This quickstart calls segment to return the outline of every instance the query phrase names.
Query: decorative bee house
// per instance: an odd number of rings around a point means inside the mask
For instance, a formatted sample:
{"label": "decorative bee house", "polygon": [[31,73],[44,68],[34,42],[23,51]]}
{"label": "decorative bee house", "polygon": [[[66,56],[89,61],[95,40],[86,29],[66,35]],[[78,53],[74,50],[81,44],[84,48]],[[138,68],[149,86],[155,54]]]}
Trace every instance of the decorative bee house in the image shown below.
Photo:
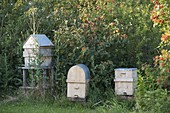
{"label": "decorative bee house", "polygon": [[36,65],[45,66],[51,66],[52,58],[52,47],[54,46],[52,42],[50,41],[46,35],[42,34],[32,34],[34,35],[30,35],[30,36],[27,40],[23,46],[24,49],[23,54],[24,59],[25,63],[25,66],[31,67]]}
{"label": "decorative bee house", "polygon": [[70,68],[68,72],[67,79],[67,97],[74,101],[74,100],[81,101],[85,101],[87,95],[88,89],[88,83],[90,79],[90,72],[87,66],[83,64],[79,64],[77,65],[76,65]]}
{"label": "decorative bee house", "polygon": [[137,80],[137,68],[118,68],[116,69],[115,70],[115,77],[114,82],[115,80],[115,91],[116,95],[129,96],[133,96],[134,94],[135,89]]}
{"label": "decorative bee house", "polygon": [[46,35],[42,34],[33,34],[32,36],[31,34],[24,44],[23,47],[24,48],[23,55],[25,63],[23,67],[19,67],[19,69],[22,69],[23,73],[23,86],[20,88],[23,89],[23,90],[26,95],[28,91],[29,93],[29,90],[38,90],[41,92],[39,93],[45,94],[46,91],[49,90],[53,91],[54,83],[53,85],[54,78],[52,62],[52,47],[54,46],[52,42],[48,39]]}

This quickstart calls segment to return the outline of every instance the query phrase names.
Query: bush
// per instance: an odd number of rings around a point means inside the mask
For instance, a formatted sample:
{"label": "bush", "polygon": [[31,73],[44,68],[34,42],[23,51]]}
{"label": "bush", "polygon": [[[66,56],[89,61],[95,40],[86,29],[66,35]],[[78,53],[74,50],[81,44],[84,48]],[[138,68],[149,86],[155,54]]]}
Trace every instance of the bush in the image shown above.
{"label": "bush", "polygon": [[[55,23],[58,23],[58,25],[54,32],[55,33],[54,38],[55,47],[54,51],[55,55],[56,77],[56,84],[58,92],[66,94],[66,84],[65,82],[67,73],[70,67],[76,64],[80,63],[84,63],[89,67],[91,74],[90,88],[96,92],[96,99],[99,100],[97,97],[102,97],[107,98],[107,92],[111,90],[113,86],[112,82],[113,82],[114,69],[118,67],[140,67],[140,65],[146,62],[149,63],[153,63],[152,58],[156,53],[156,47],[159,41],[155,36],[159,36],[157,29],[151,27],[153,22],[148,21],[150,16],[147,12],[149,11],[150,7],[148,2],[144,2],[140,3],[139,2],[140,6],[136,6],[132,1],[119,1],[99,1],[80,1],[74,2],[70,0],[70,2],[60,2],[56,8],[57,13],[55,17]],[[67,6],[66,9],[62,7]]]}
{"label": "bush", "polygon": [[170,111],[169,107],[166,107],[170,105],[168,98],[168,95],[167,90],[163,89],[162,88],[159,84],[156,77],[160,75],[157,75],[157,71],[150,67],[146,67],[145,70],[144,76],[139,75],[138,83],[137,88],[135,93],[136,109],[139,111],[150,111],[160,113],[166,113]]}

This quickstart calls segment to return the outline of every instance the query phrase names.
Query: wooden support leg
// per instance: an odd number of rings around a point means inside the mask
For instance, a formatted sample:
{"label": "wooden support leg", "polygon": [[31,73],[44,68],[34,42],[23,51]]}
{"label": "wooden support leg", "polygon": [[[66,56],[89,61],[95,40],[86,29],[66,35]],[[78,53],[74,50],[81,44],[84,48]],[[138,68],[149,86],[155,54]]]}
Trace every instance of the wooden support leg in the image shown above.
{"label": "wooden support leg", "polygon": [[43,87],[44,89],[46,86],[46,78],[47,72],[46,74],[46,69],[44,69],[43,72],[43,85],[42,83]]}
{"label": "wooden support leg", "polygon": [[51,93],[53,96],[54,90],[54,68],[53,67],[50,69],[51,73],[51,77],[49,78],[51,78],[50,83],[51,81]]}
{"label": "wooden support leg", "polygon": [[46,86],[46,82],[47,70],[45,69],[43,70],[43,74],[42,83],[43,81],[42,85],[43,95],[45,95]]}
{"label": "wooden support leg", "polygon": [[26,93],[26,71],[27,70],[23,69],[23,85],[24,93]]}
{"label": "wooden support leg", "polygon": [[32,70],[31,81],[31,87],[35,87],[35,81],[34,74],[35,74],[34,70]]}
{"label": "wooden support leg", "polygon": [[54,85],[54,70],[55,69],[51,68],[51,86],[53,89]]}

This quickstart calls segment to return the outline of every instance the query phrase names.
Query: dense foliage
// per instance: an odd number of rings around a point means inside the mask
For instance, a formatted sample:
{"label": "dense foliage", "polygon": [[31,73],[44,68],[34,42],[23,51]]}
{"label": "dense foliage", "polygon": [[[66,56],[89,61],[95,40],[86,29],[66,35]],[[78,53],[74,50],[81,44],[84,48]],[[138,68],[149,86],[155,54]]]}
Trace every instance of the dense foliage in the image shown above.
{"label": "dense foliage", "polygon": [[[34,33],[45,34],[52,40],[55,45],[54,50],[55,83],[56,89],[58,95],[65,95],[66,91],[66,80],[68,69],[75,64],[84,63],[89,67],[91,73],[90,90],[90,95],[91,101],[97,101],[104,98],[106,99],[113,91],[113,81],[114,69],[118,67],[136,67],[140,69],[143,63],[152,64],[153,62],[152,58],[158,54],[157,46],[161,40],[163,41],[160,45],[165,44],[164,40],[168,41],[166,32],[162,35],[162,39],[160,39],[162,30],[161,32],[158,27],[153,27],[153,23],[150,19],[150,13],[153,5],[147,0],[103,0],[31,0],[33,1],[25,0],[2,0],[0,3],[0,57],[0,90],[3,91],[8,92],[21,85],[21,74],[17,67],[21,64],[23,64],[22,51],[22,45],[29,35]],[[164,21],[152,20],[158,24],[166,23],[166,18]],[[155,17],[155,11],[151,18]],[[159,16],[160,19],[165,17]],[[163,53],[167,53],[166,49]],[[168,17],[169,14],[165,16]]]}
{"label": "dense foliage", "polygon": [[170,89],[170,47],[169,49],[170,41],[170,24],[169,20],[170,14],[169,10],[170,2],[169,0],[158,0],[160,1],[155,0],[151,0],[152,4],[153,2],[153,7],[151,13],[151,18],[150,18],[154,23],[153,27],[158,27],[162,33],[162,37],[160,37],[161,41],[158,47],[159,55],[155,56],[153,60],[154,60],[154,66],[151,66],[147,65],[143,67],[144,73],[141,75],[146,75],[144,76],[139,75],[139,78],[138,85],[135,97],[136,97],[136,108],[139,110],[147,110],[155,112],[165,113],[170,112],[170,110],[168,106],[170,106],[170,102],[168,98],[168,92]]}

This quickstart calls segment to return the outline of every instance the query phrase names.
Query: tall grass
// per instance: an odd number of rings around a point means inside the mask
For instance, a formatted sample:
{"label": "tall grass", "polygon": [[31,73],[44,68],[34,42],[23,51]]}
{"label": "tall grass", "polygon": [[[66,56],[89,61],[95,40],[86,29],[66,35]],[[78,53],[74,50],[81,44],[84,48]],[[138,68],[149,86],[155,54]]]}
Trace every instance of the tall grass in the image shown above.
{"label": "tall grass", "polygon": [[135,100],[124,100],[113,96],[105,101],[100,101],[96,103],[91,103],[91,101],[87,100],[87,102],[72,102],[65,98],[66,97],[61,97],[54,100],[54,99],[43,99],[41,98],[37,99],[31,98],[33,99],[27,98],[27,99],[22,97],[17,100],[10,101],[1,101],[0,104],[0,113],[155,113],[152,111],[142,111],[144,110],[137,111],[135,108]]}
{"label": "tall grass", "polygon": [[67,101],[66,99],[59,99],[61,100],[51,101],[41,101],[29,100],[25,100],[21,101],[21,100],[13,102],[5,103],[1,103],[0,106],[0,113],[96,113],[97,111],[93,109],[91,109],[85,105],[75,103]]}

